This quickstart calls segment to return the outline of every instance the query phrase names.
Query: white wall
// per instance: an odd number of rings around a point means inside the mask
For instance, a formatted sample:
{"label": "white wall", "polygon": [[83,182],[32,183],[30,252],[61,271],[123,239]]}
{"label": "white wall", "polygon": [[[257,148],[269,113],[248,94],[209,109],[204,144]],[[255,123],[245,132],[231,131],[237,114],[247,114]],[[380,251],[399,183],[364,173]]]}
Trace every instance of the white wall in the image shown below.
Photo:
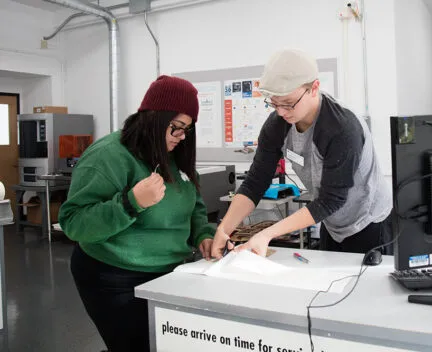
{"label": "white wall", "polygon": [[41,77],[26,77],[26,75],[21,74],[14,77],[13,72],[10,76],[4,77],[0,72],[0,92],[7,93],[16,93],[20,94],[20,113],[33,113],[33,106],[48,105],[52,105],[52,92],[51,77],[39,76]]}
{"label": "white wall", "polygon": [[22,109],[22,113],[33,113],[33,107],[35,106],[52,105],[52,82],[51,77],[43,77],[39,78],[29,78],[23,80],[23,94],[22,98],[23,104]]}
{"label": "white wall", "polygon": [[12,93],[16,93],[21,94],[22,92],[22,86],[20,81],[15,78],[6,77],[2,77],[0,74],[0,92]]}
{"label": "white wall", "polygon": [[[18,77],[22,73],[41,75],[51,77],[50,89],[48,98],[43,92],[44,101],[49,101],[53,104],[58,105],[64,105],[64,95],[62,55],[63,50],[58,39],[50,42],[49,49],[40,49],[40,42],[43,36],[51,33],[57,21],[55,14],[32,7],[25,6],[8,0],[0,1],[0,70],[12,73],[16,72]],[[48,88],[47,83],[39,83],[43,89]],[[9,90],[13,89],[12,85]]]}
{"label": "white wall", "polygon": [[[270,0],[263,2],[253,2],[245,0],[221,0],[198,6],[150,14],[149,21],[161,45],[161,73],[193,71],[264,64],[273,51],[284,46],[299,47],[309,51],[319,58],[338,57],[341,99],[357,113],[363,114],[364,108],[360,25],[353,21],[343,23],[338,18],[338,13],[345,8],[346,2],[341,0],[320,1]],[[69,31],[50,42],[48,51],[39,49],[41,37],[51,32],[65,17],[8,1],[1,1],[0,6],[0,70],[46,75],[51,80],[37,83],[43,90],[50,89],[51,95],[43,93],[38,97],[28,91],[27,98],[57,105],[67,104],[72,113],[93,113],[96,118],[96,138],[106,134],[109,130],[108,36],[105,23]],[[428,96],[432,83],[432,44],[432,20],[424,1],[366,0],[366,13],[370,111],[373,135],[379,158],[385,173],[390,174],[389,115],[431,113],[432,103]],[[120,20],[121,34],[121,60],[120,111],[121,120],[136,110],[145,91],[155,76],[154,45],[144,23],[143,16]],[[14,84],[9,82],[11,86],[1,89],[14,92]]]}
{"label": "white wall", "polygon": [[[311,0],[300,2],[292,0],[270,0],[265,2],[256,2],[251,7],[251,2],[246,0],[229,0],[157,13],[149,15],[149,22],[160,42],[161,54],[161,73],[170,73],[244,66],[263,64],[274,50],[284,46],[293,46],[302,47],[321,57],[340,57],[341,49],[341,24],[337,17],[338,9],[345,3],[340,0],[329,1],[325,4]],[[100,136],[108,132],[109,107],[107,103],[108,91],[108,52],[107,31],[104,24],[66,32],[67,102],[69,106],[94,111],[98,122],[97,135]],[[124,104],[120,112],[122,119],[136,110],[149,84],[156,76],[155,63],[155,47],[145,26],[143,15],[120,21],[121,41],[122,76],[121,93]],[[326,42],[319,40],[316,28],[320,28],[320,35],[333,38]],[[82,87],[81,82],[86,79],[87,87]],[[307,25],[301,18],[309,17]],[[94,107],[94,101],[102,102]]]}
{"label": "white wall", "polygon": [[[225,0],[191,7],[149,14],[149,22],[160,42],[161,58],[161,72],[167,74],[179,72],[207,70],[264,64],[272,53],[282,47],[297,47],[309,51],[318,58],[336,57],[339,61],[341,99],[356,112],[362,114],[364,110],[364,102],[361,28],[358,22],[351,21],[344,24],[337,15],[346,7],[346,1],[338,0],[321,1],[269,0],[265,1]],[[66,68],[66,102],[72,111],[86,113],[94,113],[96,120],[96,137],[100,137],[109,132],[108,37],[106,24],[99,24],[65,32]],[[370,95],[370,111],[373,131],[378,131],[374,137],[379,158],[387,174],[391,171],[388,117],[397,112],[395,44],[394,0],[366,0],[368,44],[368,64]],[[121,42],[121,53],[120,118],[122,122],[126,116],[136,110],[148,86],[155,77],[155,49],[150,36],[145,26],[143,16],[120,20]]]}
{"label": "white wall", "polygon": [[432,85],[432,18],[431,13],[423,0],[412,0],[408,1],[396,1],[395,6],[396,46],[398,112],[399,115],[432,114],[432,101],[431,97]]}
{"label": "white wall", "polygon": [[397,114],[397,94],[396,61],[395,25],[394,10],[395,3],[401,0],[383,0],[379,1],[371,0],[366,0],[366,26],[367,56],[369,103],[369,107],[372,125],[372,136],[382,170],[387,175],[391,174],[390,126],[389,119],[390,116]]}
{"label": "white wall", "polygon": [[[0,92],[5,93],[15,93],[20,94],[20,99],[22,94],[23,89],[21,80],[19,80],[15,78],[5,77],[1,77],[0,75]],[[21,106],[22,102],[20,102]]]}
{"label": "white wall", "polygon": [[[40,43],[42,36],[47,34],[52,28],[56,20],[56,15],[50,12],[41,10],[34,7],[25,6],[10,0],[2,0],[0,3],[0,29],[0,45],[2,49],[22,50],[38,52],[40,47]],[[59,46],[56,40],[50,45],[52,46]]]}
{"label": "white wall", "polygon": [[[110,119],[109,84],[108,31],[106,25],[104,24],[71,31],[65,34],[66,41],[65,46],[66,55],[65,56],[65,81],[66,103],[71,113],[94,114],[95,133],[96,139],[108,133],[109,133]],[[120,96],[124,96],[125,85],[120,83]],[[120,117],[125,115],[124,103],[119,110]],[[127,59],[122,53],[123,65],[127,63]],[[126,73],[123,67],[121,74],[122,79]],[[137,78],[132,82],[135,83]]]}

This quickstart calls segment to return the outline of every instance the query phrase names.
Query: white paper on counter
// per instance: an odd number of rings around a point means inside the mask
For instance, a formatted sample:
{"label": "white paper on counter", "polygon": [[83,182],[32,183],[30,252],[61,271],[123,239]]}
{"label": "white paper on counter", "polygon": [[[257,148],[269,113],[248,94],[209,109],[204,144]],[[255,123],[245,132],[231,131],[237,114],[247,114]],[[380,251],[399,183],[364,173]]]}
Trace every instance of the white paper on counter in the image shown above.
{"label": "white paper on counter", "polygon": [[[326,291],[329,287],[331,282],[356,273],[352,272],[344,272],[318,268],[294,268],[282,265],[248,251],[237,252],[230,252],[227,256],[218,261],[207,261],[203,259],[199,261],[178,266],[174,271],[187,273],[204,275],[242,281],[273,285],[300,289],[317,291],[321,290]],[[341,293],[352,278],[347,279],[334,283],[328,292]]]}

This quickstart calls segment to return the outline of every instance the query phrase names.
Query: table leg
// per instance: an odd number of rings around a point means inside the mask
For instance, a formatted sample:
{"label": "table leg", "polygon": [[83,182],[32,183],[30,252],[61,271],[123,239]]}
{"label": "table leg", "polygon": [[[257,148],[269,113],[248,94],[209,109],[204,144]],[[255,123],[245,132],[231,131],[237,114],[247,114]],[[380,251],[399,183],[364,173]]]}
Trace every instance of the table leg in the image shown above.
{"label": "table leg", "polygon": [[[304,247],[304,234],[303,229],[302,227],[299,231],[300,249],[303,249]],[[302,203],[299,203],[299,209],[303,208],[302,207]]]}
{"label": "table leg", "polygon": [[307,227],[306,231],[307,239],[307,248],[310,249],[312,248],[312,244],[311,231],[311,227]]}
{"label": "table leg", "polygon": [[49,180],[46,180],[45,183],[45,191],[46,203],[46,207],[47,223],[46,221],[47,226],[48,238],[49,242],[51,242],[51,227],[50,210],[50,206],[49,187]]}
{"label": "table leg", "polygon": [[23,219],[24,215],[23,206],[19,204],[23,204],[23,196],[25,192],[26,191],[21,191],[17,190],[16,193],[15,215],[16,217],[16,229],[17,233],[19,233],[23,232],[24,228],[22,224]]}
{"label": "table leg", "polygon": [[46,212],[46,206],[47,206],[45,190],[41,190],[43,191],[37,192],[38,199],[39,197],[41,204],[41,236],[45,239],[48,235],[47,217]]}

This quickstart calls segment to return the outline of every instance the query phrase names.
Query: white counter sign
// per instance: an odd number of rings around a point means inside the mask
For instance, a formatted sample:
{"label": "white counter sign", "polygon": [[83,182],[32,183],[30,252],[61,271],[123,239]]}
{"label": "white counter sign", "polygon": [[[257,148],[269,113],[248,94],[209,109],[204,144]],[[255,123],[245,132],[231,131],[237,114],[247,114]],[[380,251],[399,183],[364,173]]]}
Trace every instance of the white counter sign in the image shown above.
{"label": "white counter sign", "polygon": [[[253,325],[172,310],[156,307],[155,312],[156,344],[158,352],[171,352],[186,351],[190,352],[237,351],[280,352],[303,352],[310,351],[309,336],[305,334]],[[314,336],[313,340],[316,352],[365,352],[369,351],[378,352],[398,352],[407,351],[398,349],[348,341]]]}

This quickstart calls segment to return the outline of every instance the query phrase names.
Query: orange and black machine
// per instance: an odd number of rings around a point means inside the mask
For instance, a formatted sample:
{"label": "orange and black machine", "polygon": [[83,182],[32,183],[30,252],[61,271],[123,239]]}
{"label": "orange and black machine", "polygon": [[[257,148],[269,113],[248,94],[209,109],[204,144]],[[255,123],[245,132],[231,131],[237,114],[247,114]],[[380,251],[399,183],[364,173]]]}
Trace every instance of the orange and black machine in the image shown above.
{"label": "orange and black machine", "polygon": [[45,181],[37,179],[39,175],[57,174],[70,175],[73,169],[83,152],[93,141],[94,126],[93,121],[93,115],[71,114],[37,113],[39,114],[22,114],[18,116],[19,130],[19,164],[20,184],[28,186],[41,186],[45,185]]}

